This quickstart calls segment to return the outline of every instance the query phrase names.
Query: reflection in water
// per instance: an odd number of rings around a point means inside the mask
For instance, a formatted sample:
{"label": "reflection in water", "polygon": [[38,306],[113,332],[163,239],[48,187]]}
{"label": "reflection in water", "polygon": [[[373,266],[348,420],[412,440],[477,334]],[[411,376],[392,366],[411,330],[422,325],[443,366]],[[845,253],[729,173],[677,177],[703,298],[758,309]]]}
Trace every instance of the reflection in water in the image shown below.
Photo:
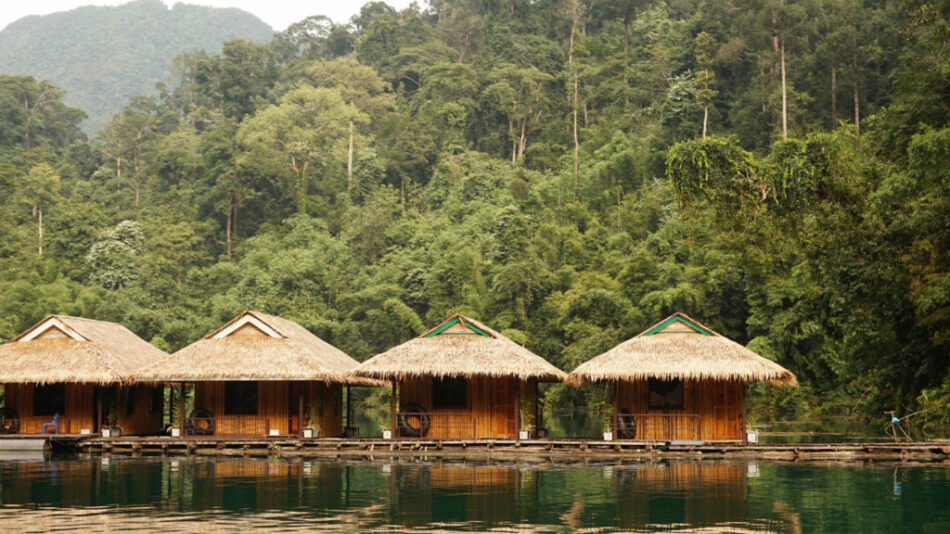
{"label": "reflection in water", "polygon": [[0,461],[0,528],[4,530],[128,530],[201,531],[266,528],[270,530],[395,531],[484,530],[517,531],[812,532],[950,532],[950,471],[947,467],[878,469],[734,462],[613,463],[607,466],[538,464],[458,463],[433,461],[357,462],[294,460],[172,458],[152,459],[84,457]]}

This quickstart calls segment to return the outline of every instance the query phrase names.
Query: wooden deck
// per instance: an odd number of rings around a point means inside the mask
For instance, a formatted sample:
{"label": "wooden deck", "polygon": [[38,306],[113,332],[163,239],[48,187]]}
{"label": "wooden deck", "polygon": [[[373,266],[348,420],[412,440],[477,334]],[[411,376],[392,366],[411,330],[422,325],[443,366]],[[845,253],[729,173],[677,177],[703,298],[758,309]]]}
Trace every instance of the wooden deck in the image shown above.
{"label": "wooden deck", "polygon": [[216,438],[212,436],[179,438],[161,437],[124,437],[114,438],[88,437],[71,442],[71,447],[83,452],[141,455],[263,456],[357,458],[380,458],[404,456],[478,459],[509,458],[530,461],[569,461],[581,459],[632,459],[665,458],[710,459],[749,459],[786,461],[919,462],[937,462],[950,464],[950,442],[878,443],[780,444],[701,443],[571,440],[387,440],[367,438],[359,439],[301,439],[296,437],[246,438]]}

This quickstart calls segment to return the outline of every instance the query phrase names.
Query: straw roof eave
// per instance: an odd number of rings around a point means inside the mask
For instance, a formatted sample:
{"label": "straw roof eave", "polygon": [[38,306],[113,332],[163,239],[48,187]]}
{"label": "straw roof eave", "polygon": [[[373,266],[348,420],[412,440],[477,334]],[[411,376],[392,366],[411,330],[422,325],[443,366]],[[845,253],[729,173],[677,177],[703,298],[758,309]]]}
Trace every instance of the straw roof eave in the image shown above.
{"label": "straw roof eave", "polygon": [[[357,386],[386,387],[387,383],[367,378],[353,376],[349,373],[359,365],[357,361],[335,347],[317,337],[297,323],[279,317],[247,310],[202,339],[177,351],[159,363],[140,370],[136,376],[139,381],[156,382],[247,381],[317,381]],[[245,315],[250,315],[278,333],[280,337],[236,335],[213,337]]]}
{"label": "straw roof eave", "polygon": [[[740,381],[745,383],[762,381],[781,386],[793,386],[798,384],[795,375],[775,362],[762,357],[743,346],[716,333],[682,314],[675,314],[643,333],[580,365],[569,375],[567,383],[574,386],[590,382],[646,380],[651,378],[668,379]],[[698,333],[678,333],[645,335],[658,326],[678,316],[707,331],[709,335]]]}
{"label": "straw roof eave", "polygon": [[369,359],[358,367],[353,374],[357,376],[386,380],[402,380],[415,377],[509,377],[553,382],[562,381],[567,378],[567,374],[532,352],[479,322],[464,316],[456,316],[441,324],[445,324],[457,317],[490,335],[437,335],[429,337],[438,327]]}
{"label": "straw roof eave", "polygon": [[[83,318],[57,315],[50,315],[19,335],[12,341],[0,346],[0,383],[30,383],[37,384],[60,383],[86,383],[99,385],[131,383],[136,368],[156,362],[167,354],[139,337],[120,324]],[[29,333],[53,319],[60,326],[78,337],[39,338],[23,341]]]}

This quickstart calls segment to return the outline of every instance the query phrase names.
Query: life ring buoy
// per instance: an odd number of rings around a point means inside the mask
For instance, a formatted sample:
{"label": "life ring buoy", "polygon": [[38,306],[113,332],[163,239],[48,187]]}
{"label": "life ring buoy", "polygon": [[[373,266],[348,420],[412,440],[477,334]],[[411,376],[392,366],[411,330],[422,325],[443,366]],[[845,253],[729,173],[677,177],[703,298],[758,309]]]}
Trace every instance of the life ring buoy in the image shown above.
{"label": "life ring buoy", "polygon": [[14,434],[19,432],[20,421],[16,410],[8,407],[0,408],[0,433],[9,434]]}
{"label": "life ring buoy", "polygon": [[[398,418],[398,427],[399,435],[409,437],[422,437],[428,434],[431,423],[431,418],[422,406],[413,403],[402,406]],[[410,422],[411,419],[418,419],[418,426],[413,426]]]}
{"label": "life ring buoy", "polygon": [[633,439],[636,437],[637,429],[637,425],[636,420],[629,411],[625,409],[618,410],[617,425],[617,429],[618,439]]}
{"label": "life ring buoy", "polygon": [[209,410],[202,408],[197,408],[190,413],[188,424],[190,429],[194,435],[213,435],[215,431],[215,421],[212,414]]}

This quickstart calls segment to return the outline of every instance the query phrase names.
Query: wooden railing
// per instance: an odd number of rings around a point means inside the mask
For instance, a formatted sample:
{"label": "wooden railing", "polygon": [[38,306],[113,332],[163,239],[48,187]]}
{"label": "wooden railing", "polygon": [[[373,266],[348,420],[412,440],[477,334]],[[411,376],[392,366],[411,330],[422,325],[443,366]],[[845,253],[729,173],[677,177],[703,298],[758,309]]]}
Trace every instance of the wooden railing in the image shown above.
{"label": "wooden railing", "polygon": [[694,440],[700,440],[700,417],[695,414],[616,414],[614,423],[615,439],[625,439],[649,441]]}
{"label": "wooden railing", "polygon": [[476,422],[473,413],[469,411],[435,411],[433,412],[402,412],[397,414],[397,421],[395,437],[401,439],[476,439]]}
{"label": "wooden railing", "polygon": [[[43,424],[52,423],[52,417],[39,417],[4,418],[0,419],[0,433],[9,434],[42,434]],[[67,417],[59,417],[58,422],[58,434],[71,434],[71,423]],[[49,425],[47,434],[54,434],[53,425]]]}
{"label": "wooden railing", "polygon": [[200,436],[204,435],[227,436],[266,436],[270,429],[270,421],[268,417],[254,416],[242,416],[226,415],[209,418],[186,418],[185,423],[185,435]]}

